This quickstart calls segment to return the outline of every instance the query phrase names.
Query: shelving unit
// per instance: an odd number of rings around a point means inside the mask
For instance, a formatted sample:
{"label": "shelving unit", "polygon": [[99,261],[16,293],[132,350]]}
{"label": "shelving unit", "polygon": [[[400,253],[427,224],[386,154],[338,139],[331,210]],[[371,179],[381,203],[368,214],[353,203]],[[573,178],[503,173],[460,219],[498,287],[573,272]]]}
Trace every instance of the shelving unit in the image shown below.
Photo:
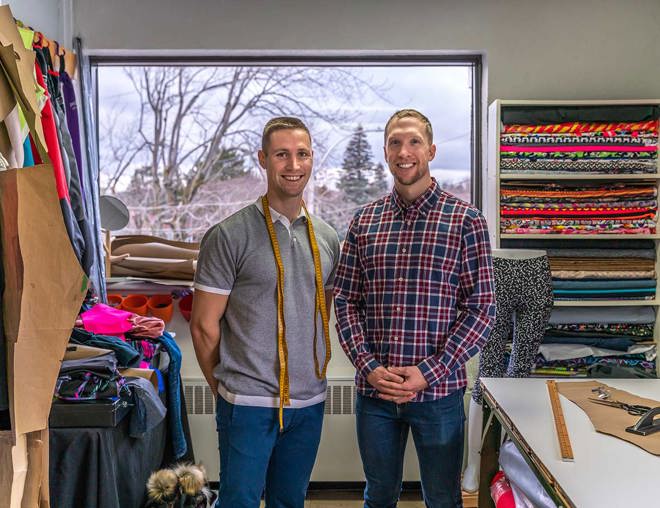
{"label": "shelving unit", "polygon": [[[602,182],[649,183],[660,189],[660,166],[655,173],[643,174],[591,174],[569,173],[552,174],[548,172],[540,173],[501,173],[500,168],[500,144],[503,113],[506,109],[535,108],[546,110],[554,108],[571,108],[586,111],[593,107],[614,107],[621,106],[623,111],[628,106],[660,106],[660,100],[642,100],[536,101],[496,100],[490,106],[488,112],[488,173],[483,198],[484,208],[488,224],[492,247],[502,248],[502,240],[515,239],[520,240],[531,239],[535,240],[580,239],[593,240],[594,248],[598,248],[598,243],[610,240],[628,240],[649,239],[654,241],[655,247],[656,297],[650,300],[559,300],[554,302],[555,307],[592,307],[596,306],[611,307],[652,306],[656,308],[656,320],[654,328],[654,337],[656,344],[660,344],[660,251],[660,227],[656,226],[656,232],[652,234],[521,234],[501,233],[500,220],[501,214],[500,201],[502,184],[517,181],[559,182],[564,181],[574,183],[582,181],[586,183]],[[580,118],[571,118],[564,121],[580,121]],[[654,221],[658,224],[658,212]],[[596,121],[590,118],[583,121]]]}

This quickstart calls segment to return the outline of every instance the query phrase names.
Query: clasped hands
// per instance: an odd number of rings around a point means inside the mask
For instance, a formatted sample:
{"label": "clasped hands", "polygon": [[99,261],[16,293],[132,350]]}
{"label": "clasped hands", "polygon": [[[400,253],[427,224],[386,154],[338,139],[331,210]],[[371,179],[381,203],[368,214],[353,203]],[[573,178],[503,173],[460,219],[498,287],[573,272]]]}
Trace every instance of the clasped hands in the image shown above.
{"label": "clasped hands", "polygon": [[375,369],[367,376],[367,380],[378,392],[378,398],[400,404],[408,402],[414,398],[418,392],[428,387],[428,383],[417,366],[397,367],[387,367],[380,366]]}

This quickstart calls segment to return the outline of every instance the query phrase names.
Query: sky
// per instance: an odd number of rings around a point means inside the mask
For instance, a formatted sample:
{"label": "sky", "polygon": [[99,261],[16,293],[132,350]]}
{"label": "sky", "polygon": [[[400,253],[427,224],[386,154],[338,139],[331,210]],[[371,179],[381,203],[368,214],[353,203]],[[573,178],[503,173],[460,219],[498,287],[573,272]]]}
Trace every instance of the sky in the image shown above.
{"label": "sky", "polygon": [[[404,66],[390,67],[371,66],[351,69],[363,79],[383,85],[380,96],[368,93],[354,99],[353,105],[359,111],[355,124],[339,126],[320,125],[315,127],[323,130],[321,134],[327,141],[322,153],[315,152],[316,171],[331,180],[336,173],[336,168],[340,163],[351,133],[359,122],[367,131],[375,162],[384,162],[383,151],[383,128],[387,120],[394,111],[404,108],[418,109],[430,119],[434,129],[434,141],[437,146],[437,155],[431,166],[432,173],[440,181],[455,181],[469,178],[470,170],[471,98],[471,68],[464,66]],[[124,119],[130,119],[139,104],[138,98],[129,79],[120,67],[99,67],[99,114],[102,119],[114,106],[121,105]],[[104,135],[101,127],[100,144],[103,151]],[[331,107],[337,105],[331,103],[324,106]],[[320,162],[326,167],[318,168]]]}

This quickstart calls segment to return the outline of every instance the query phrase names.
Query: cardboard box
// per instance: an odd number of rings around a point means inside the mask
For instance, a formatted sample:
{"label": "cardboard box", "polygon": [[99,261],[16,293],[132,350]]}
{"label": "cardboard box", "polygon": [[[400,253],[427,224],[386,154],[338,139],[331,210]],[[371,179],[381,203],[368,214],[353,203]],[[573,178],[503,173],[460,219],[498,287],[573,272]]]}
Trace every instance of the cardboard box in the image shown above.
{"label": "cardboard box", "polygon": [[120,374],[125,377],[141,377],[146,379],[150,381],[154,387],[157,393],[159,393],[158,379],[157,375],[155,371],[151,369],[137,368],[127,368],[125,369],[119,369]]}
{"label": "cardboard box", "polygon": [[120,398],[115,400],[103,400],[84,402],[66,402],[57,400],[53,402],[49,419],[49,426],[53,428],[90,427],[114,427],[130,412],[131,406],[128,401]]}

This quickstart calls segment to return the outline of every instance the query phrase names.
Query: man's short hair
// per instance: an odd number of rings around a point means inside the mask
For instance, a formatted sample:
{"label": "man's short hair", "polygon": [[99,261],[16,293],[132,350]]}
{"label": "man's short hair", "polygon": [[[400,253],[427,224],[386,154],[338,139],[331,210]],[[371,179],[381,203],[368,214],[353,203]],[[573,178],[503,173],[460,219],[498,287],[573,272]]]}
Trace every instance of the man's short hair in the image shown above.
{"label": "man's short hair", "polygon": [[275,117],[268,121],[265,126],[262,135],[262,151],[267,152],[271,134],[275,131],[289,129],[300,129],[306,132],[311,141],[311,135],[309,130],[301,119],[294,117]]}
{"label": "man's short hair", "polygon": [[432,126],[428,118],[420,112],[414,109],[401,109],[403,110],[396,111],[388,120],[385,127],[384,136],[385,144],[387,144],[387,137],[389,129],[392,123],[403,118],[410,117],[420,120],[424,125],[427,139],[430,145],[433,143],[433,131]]}

